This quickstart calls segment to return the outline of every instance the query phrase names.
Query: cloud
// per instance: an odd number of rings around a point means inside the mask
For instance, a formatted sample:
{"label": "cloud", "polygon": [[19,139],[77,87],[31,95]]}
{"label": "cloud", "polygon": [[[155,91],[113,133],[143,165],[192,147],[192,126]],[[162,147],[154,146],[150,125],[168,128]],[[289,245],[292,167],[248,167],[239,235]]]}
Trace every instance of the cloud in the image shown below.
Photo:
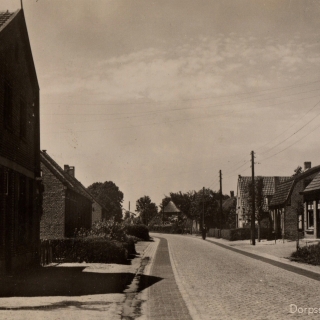
{"label": "cloud", "polygon": [[317,47],[306,49],[306,45],[299,38],[294,36],[280,43],[280,39],[268,37],[261,39],[248,35],[239,37],[232,32],[226,37],[220,36],[213,38],[199,36],[199,41],[190,41],[171,49],[149,48],[105,59],[92,61],[84,61],[79,58],[74,59],[73,64],[68,66],[68,70],[56,70],[51,78],[45,79],[51,84],[45,86],[45,95],[60,97],[66,95],[77,101],[85,101],[89,97],[91,102],[122,102],[174,100],[184,100],[205,97],[217,97],[221,95],[229,95],[253,89],[265,89],[274,86],[276,80],[278,84],[286,83],[288,79],[299,79],[300,71],[310,69],[312,65],[320,63],[320,54]]}

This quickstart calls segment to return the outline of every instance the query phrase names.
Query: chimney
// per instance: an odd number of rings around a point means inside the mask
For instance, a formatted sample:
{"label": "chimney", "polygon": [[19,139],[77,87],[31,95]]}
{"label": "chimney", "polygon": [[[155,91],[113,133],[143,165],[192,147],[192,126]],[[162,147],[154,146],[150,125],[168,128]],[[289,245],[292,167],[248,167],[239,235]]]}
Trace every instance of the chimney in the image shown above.
{"label": "chimney", "polygon": [[230,191],[230,197],[233,198],[234,196],[234,191]]}
{"label": "chimney", "polygon": [[75,177],[75,168],[74,166],[64,165],[64,172],[68,173],[70,176]]}
{"label": "chimney", "polygon": [[311,162],[304,162],[304,169],[305,171],[309,169],[311,169]]}

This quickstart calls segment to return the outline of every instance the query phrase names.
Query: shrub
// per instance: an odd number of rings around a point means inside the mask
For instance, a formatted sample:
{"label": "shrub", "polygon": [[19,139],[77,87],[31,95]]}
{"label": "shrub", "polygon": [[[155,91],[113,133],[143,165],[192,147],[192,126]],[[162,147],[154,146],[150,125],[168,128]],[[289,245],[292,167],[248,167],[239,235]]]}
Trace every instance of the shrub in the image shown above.
{"label": "shrub", "polygon": [[152,231],[164,233],[173,233],[173,228],[171,224],[167,224],[169,225],[155,225],[152,227]]}
{"label": "shrub", "polygon": [[99,263],[126,263],[128,257],[128,253],[132,250],[132,241],[124,243],[117,241],[94,237],[96,238],[87,237],[89,238],[58,239],[54,240],[45,240],[41,242],[44,243],[45,241],[49,242],[52,248],[53,262],[76,262]]}
{"label": "shrub", "polygon": [[149,231],[148,227],[143,224],[136,224],[138,225],[133,224],[131,225],[126,225],[125,227],[125,231],[127,235],[129,235],[134,236],[143,240],[148,241],[150,240]]}
{"label": "shrub", "polygon": [[113,220],[100,220],[102,221],[98,221],[94,222],[90,230],[87,230],[82,228],[78,230],[76,228],[75,232],[75,236],[78,237],[82,238],[87,237],[95,237],[108,239],[113,240],[124,241],[126,240],[125,227],[124,225]]}
{"label": "shrub", "polygon": [[291,258],[291,260],[299,262],[302,262],[314,265],[320,265],[320,243],[317,243],[319,244],[307,246],[300,248],[296,251],[292,253]]}

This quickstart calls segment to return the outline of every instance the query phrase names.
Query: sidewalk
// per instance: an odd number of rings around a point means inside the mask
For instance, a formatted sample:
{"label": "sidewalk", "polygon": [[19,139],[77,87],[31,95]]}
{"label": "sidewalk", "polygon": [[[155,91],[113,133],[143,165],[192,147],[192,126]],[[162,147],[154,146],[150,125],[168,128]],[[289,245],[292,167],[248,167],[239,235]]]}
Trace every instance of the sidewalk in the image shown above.
{"label": "sidewalk", "polygon": [[[234,250],[238,250],[241,252],[245,252],[256,256],[261,257],[275,261],[298,268],[304,270],[316,273],[320,275],[320,266],[311,265],[290,261],[289,258],[294,251],[296,251],[296,242],[292,241],[284,240],[284,244],[282,240],[273,241],[269,241],[263,240],[260,242],[256,241],[256,245],[254,246],[250,244],[250,240],[246,240],[230,241],[220,238],[207,237],[206,240],[215,243],[222,246],[229,247]],[[300,240],[300,246],[305,246],[308,240]]]}
{"label": "sidewalk", "polygon": [[140,254],[127,265],[91,263],[67,263],[45,267],[12,277],[3,276],[0,280],[2,285],[0,289],[0,319],[48,319],[52,320],[61,319],[122,319],[125,312],[124,308],[129,294],[125,290],[128,284],[133,283],[143,263],[151,242],[137,242],[136,251]]}
{"label": "sidewalk", "polygon": [[[189,311],[177,285],[172,267],[167,240],[160,237],[154,239],[155,243],[153,251],[153,260],[146,271],[146,273],[157,279],[141,296],[144,301],[142,306],[143,314],[138,320],[191,320],[192,318],[189,313]],[[153,238],[158,235],[152,234]]]}

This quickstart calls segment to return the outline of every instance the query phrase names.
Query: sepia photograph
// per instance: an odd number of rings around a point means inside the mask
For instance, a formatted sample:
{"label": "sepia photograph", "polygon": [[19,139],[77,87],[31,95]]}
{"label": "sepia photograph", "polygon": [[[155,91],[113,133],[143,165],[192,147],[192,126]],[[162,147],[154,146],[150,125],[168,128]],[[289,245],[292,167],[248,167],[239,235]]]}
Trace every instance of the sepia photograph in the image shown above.
{"label": "sepia photograph", "polygon": [[320,319],[319,283],[320,277],[320,49],[320,1],[311,0],[0,0],[0,319],[17,320],[103,319],[118,320],[195,320]]}

